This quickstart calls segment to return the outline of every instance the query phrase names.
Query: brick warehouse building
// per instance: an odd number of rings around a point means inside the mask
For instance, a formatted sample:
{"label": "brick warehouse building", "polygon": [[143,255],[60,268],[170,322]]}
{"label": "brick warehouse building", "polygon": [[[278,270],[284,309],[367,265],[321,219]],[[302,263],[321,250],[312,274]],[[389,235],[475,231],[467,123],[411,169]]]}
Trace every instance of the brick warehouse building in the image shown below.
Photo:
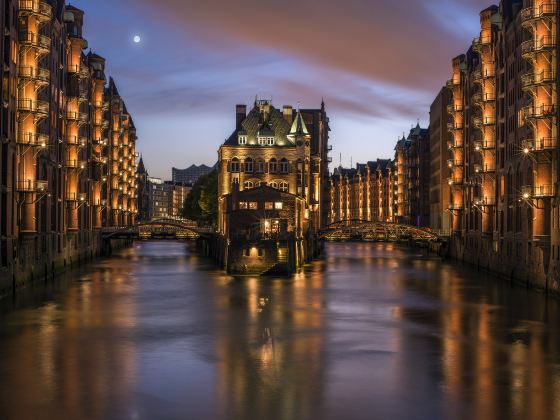
{"label": "brick warehouse building", "polygon": [[452,191],[450,210],[453,214],[452,225],[454,236],[452,251],[455,256],[489,268],[510,277],[557,289],[560,276],[560,230],[558,186],[558,3],[547,0],[522,1],[504,0],[500,4],[483,10],[480,15],[481,31],[466,54],[456,57],[452,62],[453,76],[447,84],[453,95],[449,110],[449,129],[453,138],[449,141],[451,169],[449,181]]}
{"label": "brick warehouse building", "polygon": [[3,65],[1,136],[0,162],[1,174],[0,205],[0,294],[8,292],[28,279],[46,276],[57,268],[91,256],[100,249],[98,230],[104,227],[134,224],[136,212],[135,150],[136,136],[134,124],[112,78],[107,85],[105,74],[105,59],[91,52],[83,53],[88,44],[82,35],[84,12],[62,1],[30,0],[3,0],[1,26],[4,39],[0,46]]}

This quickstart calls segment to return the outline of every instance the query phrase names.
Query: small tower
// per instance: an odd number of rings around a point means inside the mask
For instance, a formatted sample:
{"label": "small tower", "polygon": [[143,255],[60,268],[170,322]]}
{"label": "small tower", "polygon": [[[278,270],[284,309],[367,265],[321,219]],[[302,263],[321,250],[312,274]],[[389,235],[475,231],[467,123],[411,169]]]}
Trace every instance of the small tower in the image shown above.
{"label": "small tower", "polygon": [[309,164],[310,160],[310,144],[311,136],[310,136],[302,115],[298,108],[297,114],[293,122],[288,138],[294,142],[296,146],[297,162],[297,194],[308,199],[309,195],[309,188],[310,184],[309,180],[310,170]]}

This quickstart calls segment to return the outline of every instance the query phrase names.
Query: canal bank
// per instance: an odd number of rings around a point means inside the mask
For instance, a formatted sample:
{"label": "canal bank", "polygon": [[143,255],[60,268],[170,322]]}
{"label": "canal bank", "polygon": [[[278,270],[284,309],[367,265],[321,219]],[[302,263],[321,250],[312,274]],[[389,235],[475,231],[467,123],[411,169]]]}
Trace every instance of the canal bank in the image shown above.
{"label": "canal bank", "polygon": [[13,294],[25,287],[36,282],[47,282],[66,271],[81,266],[101,257],[110,255],[114,250],[118,250],[130,245],[132,241],[123,239],[104,241],[100,231],[83,231],[74,233],[68,233],[63,235],[53,234],[34,234],[29,236],[21,235],[20,239],[13,242],[13,259],[9,261],[6,267],[0,268],[0,299]]}
{"label": "canal bank", "polygon": [[494,241],[491,236],[470,235],[464,236],[456,234],[450,238],[448,248],[448,256],[452,259],[470,264],[478,269],[483,269],[495,276],[516,283],[560,295],[560,260],[554,257],[549,244],[532,241],[528,242],[516,241],[508,237],[506,241]]}

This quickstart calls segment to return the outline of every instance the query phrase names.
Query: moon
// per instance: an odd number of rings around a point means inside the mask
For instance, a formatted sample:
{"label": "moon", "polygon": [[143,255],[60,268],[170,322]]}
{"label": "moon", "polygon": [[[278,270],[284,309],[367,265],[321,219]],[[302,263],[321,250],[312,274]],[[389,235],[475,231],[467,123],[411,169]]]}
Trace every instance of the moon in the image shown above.
{"label": "moon", "polygon": [[135,35],[133,38],[134,43],[139,44],[141,41],[141,37],[139,35]]}

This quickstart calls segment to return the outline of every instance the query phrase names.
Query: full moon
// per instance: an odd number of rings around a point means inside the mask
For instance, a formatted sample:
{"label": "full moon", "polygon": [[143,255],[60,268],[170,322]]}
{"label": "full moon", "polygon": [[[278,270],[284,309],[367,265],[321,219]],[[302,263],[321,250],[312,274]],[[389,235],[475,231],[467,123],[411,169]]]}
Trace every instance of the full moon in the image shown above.
{"label": "full moon", "polygon": [[135,35],[133,38],[134,43],[138,43],[137,44],[141,42],[141,37],[139,35]]}

